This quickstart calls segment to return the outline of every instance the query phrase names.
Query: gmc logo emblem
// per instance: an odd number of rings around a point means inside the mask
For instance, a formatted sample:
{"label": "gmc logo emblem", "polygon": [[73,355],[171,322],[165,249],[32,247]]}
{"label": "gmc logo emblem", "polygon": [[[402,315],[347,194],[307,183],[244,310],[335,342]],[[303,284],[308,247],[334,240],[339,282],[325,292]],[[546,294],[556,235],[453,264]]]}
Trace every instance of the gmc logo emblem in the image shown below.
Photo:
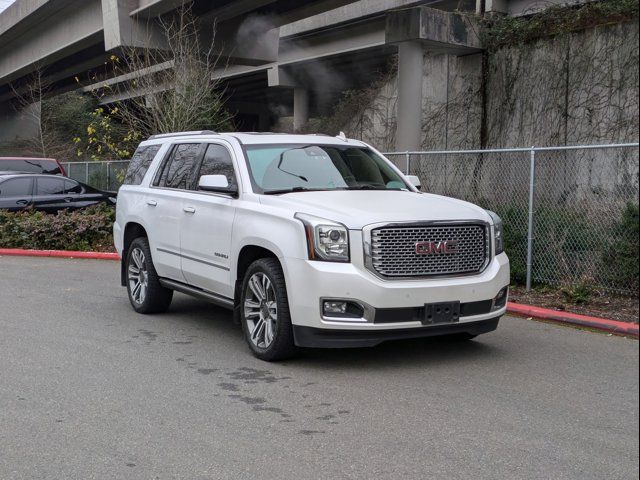
{"label": "gmc logo emblem", "polygon": [[415,245],[415,254],[425,255],[446,254],[457,253],[458,240],[449,240],[448,241],[432,242],[417,242]]}

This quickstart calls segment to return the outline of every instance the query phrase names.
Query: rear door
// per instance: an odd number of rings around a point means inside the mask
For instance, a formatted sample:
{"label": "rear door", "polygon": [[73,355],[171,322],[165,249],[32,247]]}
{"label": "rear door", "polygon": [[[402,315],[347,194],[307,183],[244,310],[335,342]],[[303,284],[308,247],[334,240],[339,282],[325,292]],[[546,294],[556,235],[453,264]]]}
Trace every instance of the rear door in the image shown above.
{"label": "rear door", "polygon": [[35,209],[43,211],[53,213],[63,209],[73,207],[72,198],[66,195],[65,188],[65,181],[64,177],[52,175],[50,176],[43,176],[35,177],[36,181],[36,187],[33,202]]}
{"label": "rear door", "polygon": [[11,178],[4,181],[0,182],[0,209],[5,209],[11,211],[15,211],[23,209],[31,205],[32,201],[33,178],[28,176],[23,177]]}
{"label": "rear door", "polygon": [[180,230],[181,240],[182,268],[185,279],[191,285],[231,298],[233,297],[233,286],[230,280],[230,259],[232,228],[236,210],[236,198],[230,194],[199,191],[197,187],[199,176],[219,174],[226,175],[229,185],[237,188],[238,183],[231,149],[227,144],[221,143],[207,143],[202,161],[193,179],[192,190],[186,194],[183,203],[183,213]]}
{"label": "rear door", "polygon": [[145,196],[147,225],[147,231],[152,252],[154,264],[159,276],[185,282],[182,272],[180,246],[180,224],[185,214],[183,210],[183,201],[188,189],[192,184],[193,175],[204,149],[204,145],[200,143],[177,143],[172,146],[157,172]]}
{"label": "rear door", "polygon": [[65,201],[67,201],[69,206],[73,208],[82,208],[94,205],[104,200],[104,195],[100,192],[96,191],[91,188],[86,188],[84,187],[76,181],[71,179],[65,179],[64,183],[65,193]]}

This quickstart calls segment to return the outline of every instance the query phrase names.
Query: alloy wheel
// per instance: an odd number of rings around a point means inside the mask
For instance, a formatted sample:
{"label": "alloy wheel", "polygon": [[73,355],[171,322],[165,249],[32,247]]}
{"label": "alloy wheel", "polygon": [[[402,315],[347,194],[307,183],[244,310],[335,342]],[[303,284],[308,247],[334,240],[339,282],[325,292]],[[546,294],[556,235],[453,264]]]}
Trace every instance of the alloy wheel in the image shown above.
{"label": "alloy wheel", "polygon": [[244,317],[247,324],[251,342],[257,347],[265,349],[269,347],[273,342],[275,338],[277,322],[277,303],[275,290],[272,283],[266,274],[261,272],[257,272],[250,277],[245,294],[244,309]]}
{"label": "alloy wheel", "polygon": [[132,299],[138,304],[142,304],[146,297],[149,279],[148,278],[148,272],[145,261],[145,253],[139,248],[134,248],[131,252],[128,270],[128,280]]}

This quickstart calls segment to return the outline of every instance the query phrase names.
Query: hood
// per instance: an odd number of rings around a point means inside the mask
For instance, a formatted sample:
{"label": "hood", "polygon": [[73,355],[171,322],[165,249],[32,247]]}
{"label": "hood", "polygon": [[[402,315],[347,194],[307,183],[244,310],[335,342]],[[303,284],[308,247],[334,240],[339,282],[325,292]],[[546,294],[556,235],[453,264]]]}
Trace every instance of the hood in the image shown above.
{"label": "hood", "polygon": [[485,210],[473,204],[455,199],[436,195],[394,190],[354,191],[334,190],[336,191],[298,192],[270,196],[264,195],[260,197],[261,203],[294,212],[304,213],[339,222],[354,230],[359,230],[367,225],[380,222],[403,222],[465,220],[478,220],[492,222]]}

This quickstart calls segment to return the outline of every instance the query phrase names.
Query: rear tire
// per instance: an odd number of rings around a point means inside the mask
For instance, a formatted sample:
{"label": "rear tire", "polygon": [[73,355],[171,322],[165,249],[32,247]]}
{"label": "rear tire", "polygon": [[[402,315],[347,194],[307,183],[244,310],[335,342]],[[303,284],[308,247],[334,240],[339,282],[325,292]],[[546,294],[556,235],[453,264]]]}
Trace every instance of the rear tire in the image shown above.
{"label": "rear tire", "polygon": [[130,303],[136,312],[144,314],[165,312],[170,306],[173,295],[173,291],[162,286],[154,266],[147,237],[138,237],[131,244],[127,252],[126,267],[126,285]]}
{"label": "rear tire", "polygon": [[246,341],[254,356],[265,361],[273,361],[285,359],[293,355],[296,350],[294,342],[286,288],[283,271],[279,262],[274,258],[263,258],[253,262],[246,271],[242,284],[240,303],[240,310],[241,324]]}

